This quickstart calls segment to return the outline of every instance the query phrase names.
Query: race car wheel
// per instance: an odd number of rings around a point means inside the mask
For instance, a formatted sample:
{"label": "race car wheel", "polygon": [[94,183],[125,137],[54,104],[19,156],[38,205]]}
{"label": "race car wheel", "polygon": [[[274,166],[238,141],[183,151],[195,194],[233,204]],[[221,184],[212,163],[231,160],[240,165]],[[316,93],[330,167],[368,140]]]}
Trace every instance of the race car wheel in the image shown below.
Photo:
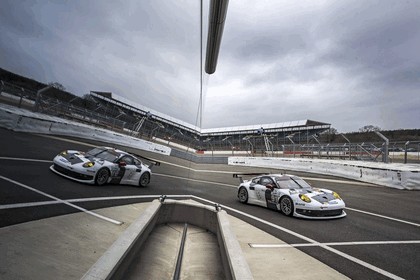
{"label": "race car wheel", "polygon": [[243,187],[239,189],[238,196],[240,202],[243,203],[247,203],[248,199],[248,193],[246,189],[246,188]]}
{"label": "race car wheel", "polygon": [[97,173],[95,179],[95,184],[101,186],[107,183],[110,175],[108,170],[105,168],[101,168]]}
{"label": "race car wheel", "polygon": [[287,216],[291,216],[293,214],[294,208],[293,202],[291,198],[287,196],[281,198],[280,203],[280,208],[281,212]]}
{"label": "race car wheel", "polygon": [[142,187],[146,187],[149,184],[150,180],[150,173],[146,172],[142,174],[139,181],[139,185]]}

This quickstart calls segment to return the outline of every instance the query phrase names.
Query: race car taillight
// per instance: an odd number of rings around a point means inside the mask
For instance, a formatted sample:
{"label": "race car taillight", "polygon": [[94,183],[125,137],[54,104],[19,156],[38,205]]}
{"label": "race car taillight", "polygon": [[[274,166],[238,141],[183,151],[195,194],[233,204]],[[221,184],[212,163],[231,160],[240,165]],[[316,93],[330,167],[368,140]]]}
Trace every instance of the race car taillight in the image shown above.
{"label": "race car taillight", "polygon": [[299,197],[301,200],[307,203],[310,203],[311,201],[311,199],[307,196],[304,194],[300,194]]}
{"label": "race car taillight", "polygon": [[95,163],[93,162],[87,162],[83,164],[83,167],[88,168],[93,167]]}

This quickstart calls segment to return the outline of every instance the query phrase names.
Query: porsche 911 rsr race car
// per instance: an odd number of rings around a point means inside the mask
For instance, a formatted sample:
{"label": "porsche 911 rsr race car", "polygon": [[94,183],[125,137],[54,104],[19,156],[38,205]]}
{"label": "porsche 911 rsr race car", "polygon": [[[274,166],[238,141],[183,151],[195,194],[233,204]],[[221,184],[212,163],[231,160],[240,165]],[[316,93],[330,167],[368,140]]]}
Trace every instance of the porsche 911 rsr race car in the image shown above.
{"label": "porsche 911 rsr race car", "polygon": [[80,182],[99,185],[103,185],[107,183],[118,184],[126,184],[144,187],[149,184],[152,174],[151,169],[152,165],[159,165],[159,163],[151,160],[152,164],[148,166],[143,163],[138,157],[118,149],[106,147],[97,147],[86,152],[71,150],[63,151],[54,158],[53,165],[49,167],[53,172],[70,179]]}
{"label": "porsche 911 rsr race car", "polygon": [[336,192],[326,189],[321,189],[313,188],[306,182],[297,176],[280,174],[266,174],[255,177],[250,180],[243,180],[242,176],[247,174],[234,174],[234,177],[240,178],[241,182],[238,188],[238,197],[240,202],[258,205],[269,208],[278,210],[288,216],[292,216],[310,219],[328,219],[345,217],[345,203]]}

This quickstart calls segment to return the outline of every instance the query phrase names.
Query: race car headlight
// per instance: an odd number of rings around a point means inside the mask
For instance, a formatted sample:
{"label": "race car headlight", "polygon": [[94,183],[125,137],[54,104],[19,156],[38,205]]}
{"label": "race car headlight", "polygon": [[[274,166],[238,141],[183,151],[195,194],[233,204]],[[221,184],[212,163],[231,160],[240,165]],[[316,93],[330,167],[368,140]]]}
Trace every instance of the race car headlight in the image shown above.
{"label": "race car headlight", "polygon": [[67,155],[67,151],[63,151],[59,154],[62,156],[63,156]]}
{"label": "race car headlight", "polygon": [[88,168],[93,167],[95,163],[93,162],[87,162],[83,164],[83,167]]}
{"label": "race car headlight", "polygon": [[341,200],[341,198],[338,193],[334,192],[333,191],[333,195],[335,199],[337,199]]}
{"label": "race car headlight", "polygon": [[301,200],[307,203],[310,203],[311,201],[311,199],[307,196],[304,194],[300,194],[299,197]]}

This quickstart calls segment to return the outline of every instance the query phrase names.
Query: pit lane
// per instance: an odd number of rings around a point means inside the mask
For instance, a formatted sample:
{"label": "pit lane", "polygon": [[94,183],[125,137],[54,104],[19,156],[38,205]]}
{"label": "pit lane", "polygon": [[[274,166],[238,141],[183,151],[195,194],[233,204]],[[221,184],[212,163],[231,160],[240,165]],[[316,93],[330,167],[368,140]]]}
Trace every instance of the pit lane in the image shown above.
{"label": "pit lane", "polygon": [[[108,185],[104,187],[91,186],[71,181],[56,175],[49,170],[52,158],[60,151],[68,148],[86,150],[87,146],[79,142],[70,143],[66,141],[29,134],[1,130],[0,175],[0,205],[9,207],[0,208],[1,227],[33,220],[77,212],[81,210],[62,203],[46,204],[52,199],[40,193],[45,193],[58,199],[67,201],[73,199],[72,203],[88,211],[94,209],[150,200],[159,195],[191,195],[222,204],[230,214],[241,218],[307,253],[353,279],[375,279],[388,278],[380,270],[390,273],[389,278],[397,276],[408,279],[416,279],[420,269],[417,264],[419,260],[420,246],[417,242],[420,238],[419,193],[372,186],[335,178],[305,174],[297,174],[304,177],[316,187],[330,188],[338,192],[346,202],[348,216],[344,219],[324,221],[305,220],[286,217],[275,211],[256,206],[242,205],[236,200],[236,187],[238,183],[229,172],[246,170],[235,167],[216,165],[197,165],[175,158],[165,157],[160,167],[156,168],[151,184],[146,188],[138,188],[130,186]],[[340,256],[336,250],[354,258],[353,260]],[[17,204],[22,206],[27,203],[33,203],[32,207],[12,207]],[[37,192],[18,185],[14,181],[39,191]],[[100,196],[103,200],[91,200]],[[329,251],[325,246],[335,249]],[[314,245],[309,240],[319,243]],[[245,218],[242,213],[249,215]],[[315,177],[312,181],[309,177]]]}

